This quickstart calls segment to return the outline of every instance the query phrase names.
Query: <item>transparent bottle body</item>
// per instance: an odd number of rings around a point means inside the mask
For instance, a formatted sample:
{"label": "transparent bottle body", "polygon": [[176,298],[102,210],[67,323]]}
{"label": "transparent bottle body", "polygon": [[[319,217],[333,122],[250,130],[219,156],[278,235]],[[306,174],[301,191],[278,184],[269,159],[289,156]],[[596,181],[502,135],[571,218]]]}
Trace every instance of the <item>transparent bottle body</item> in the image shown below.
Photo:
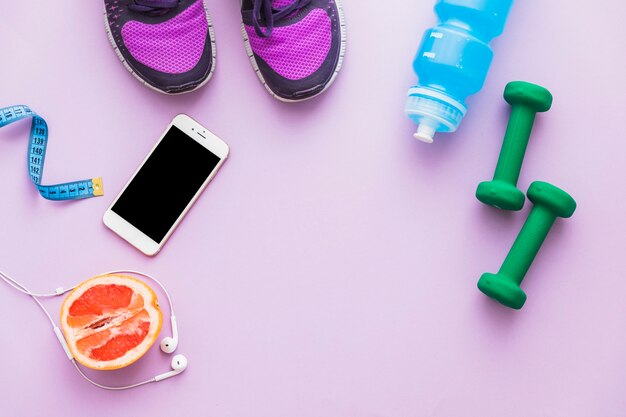
{"label": "transparent bottle body", "polygon": [[502,32],[513,0],[439,0],[434,9],[440,20],[439,24],[425,32],[413,64],[414,71],[418,75],[419,83],[410,89],[405,110],[411,119],[420,126],[416,137],[425,141],[432,141],[433,132],[452,132],[456,130],[467,110],[465,102],[467,97],[478,92],[484,84],[494,54],[488,43]]}

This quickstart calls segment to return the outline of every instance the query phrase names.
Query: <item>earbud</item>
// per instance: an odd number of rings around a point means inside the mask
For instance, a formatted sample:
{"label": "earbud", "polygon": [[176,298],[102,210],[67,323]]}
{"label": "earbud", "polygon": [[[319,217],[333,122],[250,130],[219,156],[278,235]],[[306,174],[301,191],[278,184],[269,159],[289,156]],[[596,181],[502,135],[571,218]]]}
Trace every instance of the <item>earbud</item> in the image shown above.
{"label": "earbud", "polygon": [[173,353],[175,350],[177,346],[177,342],[174,338],[170,337],[166,337],[161,341],[160,346],[161,350],[166,353]]}
{"label": "earbud", "polygon": [[172,332],[172,337],[165,337],[160,343],[160,347],[163,352],[168,353],[172,353],[176,350],[178,343],[178,332],[177,328],[176,319],[172,314],[171,318]]}
{"label": "earbud", "polygon": [[157,382],[177,375],[183,372],[187,368],[188,362],[186,357],[182,354],[178,354],[173,357],[171,364],[173,370],[169,372],[158,375],[154,377],[154,381]]}

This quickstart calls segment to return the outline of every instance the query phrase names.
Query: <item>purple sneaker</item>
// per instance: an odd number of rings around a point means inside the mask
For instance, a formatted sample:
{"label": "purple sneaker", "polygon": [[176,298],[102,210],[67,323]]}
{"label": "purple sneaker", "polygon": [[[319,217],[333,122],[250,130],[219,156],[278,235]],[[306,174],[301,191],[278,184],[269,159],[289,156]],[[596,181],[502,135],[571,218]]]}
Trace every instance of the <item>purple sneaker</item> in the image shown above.
{"label": "purple sneaker", "polygon": [[345,51],[346,39],[343,11],[339,0],[242,0],[241,8],[242,16],[242,33],[249,58],[259,78],[269,92],[277,99],[288,102],[305,100],[320,94],[331,85],[342,65]]}
{"label": "purple sneaker", "polygon": [[119,58],[128,70],[141,82],[152,89],[169,94],[175,94],[193,91],[208,82],[214,71],[216,50],[213,29],[209,14],[203,0],[104,0],[105,10],[105,25],[109,39]]}

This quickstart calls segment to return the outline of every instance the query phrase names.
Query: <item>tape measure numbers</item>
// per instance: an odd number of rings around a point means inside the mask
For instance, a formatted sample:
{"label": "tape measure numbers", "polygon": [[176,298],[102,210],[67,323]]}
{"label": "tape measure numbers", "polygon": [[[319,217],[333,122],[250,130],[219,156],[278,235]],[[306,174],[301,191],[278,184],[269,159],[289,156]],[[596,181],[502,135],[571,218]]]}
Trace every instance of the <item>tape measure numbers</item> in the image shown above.
{"label": "tape measure numbers", "polygon": [[22,105],[0,108],[0,128],[7,125],[25,118],[31,117],[32,121],[30,135],[27,166],[30,178],[39,191],[42,197],[51,200],[70,200],[94,197],[103,195],[103,185],[100,177],[79,181],[70,182],[53,185],[42,185],[41,183],[48,140],[48,127],[46,121],[31,110],[28,106]]}

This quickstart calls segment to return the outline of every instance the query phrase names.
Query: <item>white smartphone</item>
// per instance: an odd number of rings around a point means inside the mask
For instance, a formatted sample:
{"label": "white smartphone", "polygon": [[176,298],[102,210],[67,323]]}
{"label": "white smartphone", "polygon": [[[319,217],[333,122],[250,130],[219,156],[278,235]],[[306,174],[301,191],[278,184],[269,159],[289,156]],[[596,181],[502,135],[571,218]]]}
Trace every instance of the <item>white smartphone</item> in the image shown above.
{"label": "white smartphone", "polygon": [[227,158],[229,151],[227,144],[187,115],[181,114],[175,117],[156,144],[105,213],[103,219],[104,224],[121,237],[150,257],[158,253],[182,219]]}

